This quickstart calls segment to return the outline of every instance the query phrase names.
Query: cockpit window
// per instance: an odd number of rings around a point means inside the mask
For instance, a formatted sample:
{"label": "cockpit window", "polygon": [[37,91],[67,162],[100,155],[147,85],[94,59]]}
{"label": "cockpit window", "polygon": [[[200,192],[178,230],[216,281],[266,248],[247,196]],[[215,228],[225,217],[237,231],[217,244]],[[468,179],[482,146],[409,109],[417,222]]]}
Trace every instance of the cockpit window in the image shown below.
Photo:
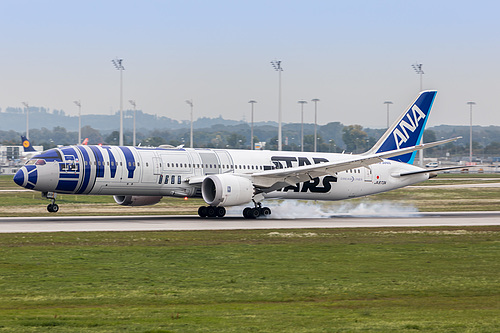
{"label": "cockpit window", "polygon": [[46,161],[47,162],[51,162],[55,161],[62,162],[62,157],[58,149],[51,149],[33,157],[33,159],[42,159]]}
{"label": "cockpit window", "polygon": [[46,163],[46,161],[41,159],[40,159],[36,161],[35,165],[45,165]]}

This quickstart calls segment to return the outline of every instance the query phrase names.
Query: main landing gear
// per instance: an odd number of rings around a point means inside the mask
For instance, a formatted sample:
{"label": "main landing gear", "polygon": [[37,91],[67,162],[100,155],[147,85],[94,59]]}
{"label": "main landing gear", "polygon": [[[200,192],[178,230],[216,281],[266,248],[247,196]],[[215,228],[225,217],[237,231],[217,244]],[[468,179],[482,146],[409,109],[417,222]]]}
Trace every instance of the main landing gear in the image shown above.
{"label": "main landing gear", "polygon": [[246,207],[243,211],[243,216],[247,219],[255,219],[261,216],[266,217],[267,217],[272,214],[271,213],[271,209],[267,207],[262,207],[260,203],[256,203],[255,207],[254,208]]}
{"label": "main landing gear", "polygon": [[47,207],[47,211],[53,213],[55,213],[59,211],[59,206],[55,203],[56,199],[56,193],[52,192],[43,192],[42,195],[42,197],[46,198],[51,200],[51,202]]}
{"label": "main landing gear", "polygon": [[224,207],[204,206],[200,206],[198,210],[198,215],[203,218],[214,218],[218,217],[220,218],[224,217],[226,213],[226,209]]}

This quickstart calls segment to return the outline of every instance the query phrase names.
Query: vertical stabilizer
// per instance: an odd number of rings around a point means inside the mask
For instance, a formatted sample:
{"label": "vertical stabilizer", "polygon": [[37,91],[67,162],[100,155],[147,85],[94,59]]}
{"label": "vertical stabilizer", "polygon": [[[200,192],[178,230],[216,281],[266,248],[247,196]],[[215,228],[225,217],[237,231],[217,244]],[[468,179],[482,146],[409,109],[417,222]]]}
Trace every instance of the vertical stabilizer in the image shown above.
{"label": "vertical stabilizer", "polygon": [[36,152],[36,151],[33,147],[30,142],[25,136],[21,136],[22,143],[24,150],[24,152]]}
{"label": "vertical stabilizer", "polygon": [[[390,151],[420,145],[423,134],[437,91],[422,91],[416,99],[397,120],[384,134],[378,141],[366,154]],[[412,164],[414,160],[416,152],[406,154],[389,158],[396,161]]]}

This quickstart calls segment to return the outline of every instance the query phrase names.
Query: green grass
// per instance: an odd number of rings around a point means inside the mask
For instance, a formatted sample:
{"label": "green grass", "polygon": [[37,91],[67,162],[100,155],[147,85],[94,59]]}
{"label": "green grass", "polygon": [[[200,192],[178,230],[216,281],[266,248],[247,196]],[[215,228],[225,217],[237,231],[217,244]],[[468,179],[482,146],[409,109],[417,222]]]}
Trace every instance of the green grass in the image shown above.
{"label": "green grass", "polygon": [[0,332],[297,332],[498,332],[500,328],[500,227],[453,228],[290,230],[268,230],[184,232],[114,232],[27,234],[0,234]]}

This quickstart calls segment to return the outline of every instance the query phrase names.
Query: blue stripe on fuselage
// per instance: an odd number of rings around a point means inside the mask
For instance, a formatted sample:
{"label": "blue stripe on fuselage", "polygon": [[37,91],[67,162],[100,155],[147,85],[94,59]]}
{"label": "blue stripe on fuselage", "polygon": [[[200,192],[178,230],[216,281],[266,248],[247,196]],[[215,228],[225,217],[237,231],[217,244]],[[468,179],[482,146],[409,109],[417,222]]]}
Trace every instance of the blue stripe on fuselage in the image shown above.
{"label": "blue stripe on fuselage", "polygon": [[91,149],[94,153],[96,159],[97,169],[96,167],[97,174],[96,172],[96,177],[101,178],[105,177],[104,176],[104,161],[103,156],[100,150],[97,146],[90,146]]}
{"label": "blue stripe on fuselage", "polygon": [[76,193],[79,194],[85,193],[89,193],[93,187],[95,183],[95,176],[94,178],[91,186],[89,186],[90,182],[91,174],[91,161],[90,156],[89,156],[85,147],[78,146],[78,148],[82,154],[83,158],[82,162],[83,164],[83,178],[82,183],[80,187]]}
{"label": "blue stripe on fuselage", "polygon": [[119,148],[123,151],[125,158],[126,161],[125,161],[128,172],[128,178],[133,178],[134,176],[134,172],[136,168],[134,155],[128,147],[124,147],[120,146]]}
{"label": "blue stripe on fuselage", "polygon": [[116,173],[117,169],[116,162],[115,158],[111,150],[111,147],[107,146],[105,147],[101,147],[107,150],[110,162],[110,166],[111,178],[115,178]]}

